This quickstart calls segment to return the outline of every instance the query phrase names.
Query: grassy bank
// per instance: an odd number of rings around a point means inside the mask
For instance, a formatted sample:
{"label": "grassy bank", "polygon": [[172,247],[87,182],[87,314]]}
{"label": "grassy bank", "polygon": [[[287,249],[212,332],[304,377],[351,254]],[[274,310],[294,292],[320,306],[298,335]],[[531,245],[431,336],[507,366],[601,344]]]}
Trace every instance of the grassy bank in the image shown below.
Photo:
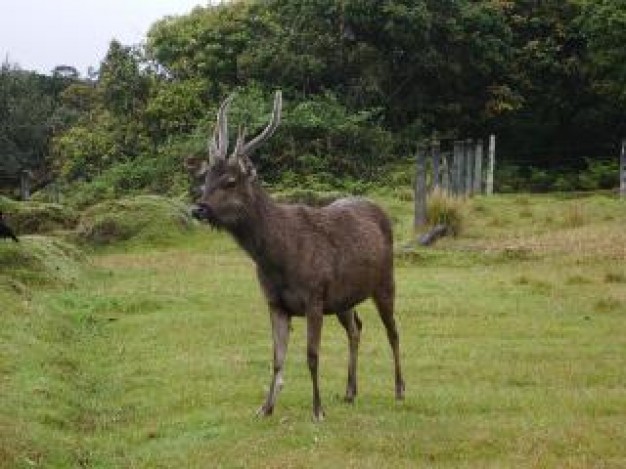
{"label": "grassy bank", "polygon": [[[295,319],[286,369],[286,384],[273,417],[259,420],[253,417],[269,382],[271,356],[269,322],[252,264],[225,235],[208,230],[193,231],[176,244],[150,249],[135,243],[93,254],[79,272],[51,286],[23,279],[18,284],[5,281],[0,289],[3,311],[0,411],[0,466],[15,467],[314,467],[448,467],[623,467],[626,463],[626,231],[626,205],[610,196],[597,195],[589,197],[505,196],[472,200],[465,206],[463,235],[441,240],[435,248],[399,252],[396,273],[398,287],[397,310],[407,386],[406,402],[394,402],[391,355],[381,323],[370,302],[359,308],[364,324],[359,367],[360,393],[353,407],[341,402],[346,379],[347,345],[343,330],[332,316],[325,320],[321,356],[321,389],[328,416],[321,426],[310,422],[310,381],[306,365],[304,321]],[[399,247],[410,238],[411,203],[381,198],[396,223],[396,240]]]}

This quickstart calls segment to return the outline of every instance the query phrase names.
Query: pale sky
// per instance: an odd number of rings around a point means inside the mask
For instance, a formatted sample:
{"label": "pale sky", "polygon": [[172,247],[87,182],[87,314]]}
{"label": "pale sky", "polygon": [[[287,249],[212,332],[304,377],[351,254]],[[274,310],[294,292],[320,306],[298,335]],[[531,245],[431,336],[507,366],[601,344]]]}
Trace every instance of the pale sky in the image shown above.
{"label": "pale sky", "polygon": [[89,66],[98,67],[105,55],[111,40],[117,38],[124,46],[144,42],[147,31],[154,22],[168,15],[179,15],[189,13],[196,5],[205,6],[209,3],[219,3],[219,1],[201,0],[0,0],[0,62],[4,62],[8,55],[9,63],[16,63],[23,69],[49,74],[58,65],[69,65],[75,67],[84,76]]}

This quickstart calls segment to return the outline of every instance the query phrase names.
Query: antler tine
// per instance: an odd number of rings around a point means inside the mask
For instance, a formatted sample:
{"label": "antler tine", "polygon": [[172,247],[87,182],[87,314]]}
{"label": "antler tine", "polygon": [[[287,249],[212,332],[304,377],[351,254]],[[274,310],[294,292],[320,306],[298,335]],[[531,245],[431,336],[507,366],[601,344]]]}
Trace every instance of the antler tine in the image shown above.
{"label": "antler tine", "polygon": [[235,149],[233,153],[235,155],[239,155],[241,151],[245,144],[246,131],[246,127],[240,125],[238,131],[238,135],[237,137]]}
{"label": "antler tine", "polygon": [[228,108],[234,96],[231,93],[222,103],[219,109],[217,116],[215,148],[216,152],[215,153],[217,158],[222,160],[226,158],[228,147],[228,135],[227,114]]}
{"label": "antler tine", "polygon": [[280,122],[282,106],[282,94],[281,90],[276,91],[272,116],[266,128],[256,137],[248,143],[238,148],[237,156],[248,156],[251,154],[274,133]]}
{"label": "antler tine", "polygon": [[213,130],[213,134],[208,140],[209,162],[212,166],[218,156],[218,152],[217,131],[217,124]]}

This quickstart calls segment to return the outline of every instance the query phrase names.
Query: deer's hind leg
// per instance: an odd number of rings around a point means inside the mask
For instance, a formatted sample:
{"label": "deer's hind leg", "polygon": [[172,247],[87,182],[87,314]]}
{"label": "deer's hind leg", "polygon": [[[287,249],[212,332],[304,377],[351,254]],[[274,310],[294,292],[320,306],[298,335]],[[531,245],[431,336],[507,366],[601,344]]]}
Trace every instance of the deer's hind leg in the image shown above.
{"label": "deer's hind leg", "polygon": [[357,394],[357,371],[358,351],[360,339],[360,334],[362,327],[362,323],[355,310],[350,309],[337,314],[339,321],[346,331],[349,347],[348,377],[347,381],[346,392],[344,399],[347,402],[353,402]]}
{"label": "deer's hind leg", "polygon": [[399,335],[397,329],[396,322],[394,316],[394,290],[393,279],[389,282],[383,283],[375,293],[373,299],[378,311],[380,317],[385,327],[390,345],[392,350],[394,363],[395,381],[395,389],[396,399],[400,400],[404,398],[405,385],[402,373],[400,361]]}

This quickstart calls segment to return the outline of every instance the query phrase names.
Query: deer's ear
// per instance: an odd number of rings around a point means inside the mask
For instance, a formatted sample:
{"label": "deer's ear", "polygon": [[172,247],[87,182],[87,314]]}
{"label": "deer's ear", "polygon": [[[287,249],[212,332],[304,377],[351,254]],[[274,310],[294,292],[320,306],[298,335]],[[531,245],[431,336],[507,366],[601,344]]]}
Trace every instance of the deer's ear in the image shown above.
{"label": "deer's ear", "polygon": [[208,166],[208,162],[204,158],[196,157],[189,157],[185,159],[185,167],[189,174],[193,176],[200,176],[207,172]]}

